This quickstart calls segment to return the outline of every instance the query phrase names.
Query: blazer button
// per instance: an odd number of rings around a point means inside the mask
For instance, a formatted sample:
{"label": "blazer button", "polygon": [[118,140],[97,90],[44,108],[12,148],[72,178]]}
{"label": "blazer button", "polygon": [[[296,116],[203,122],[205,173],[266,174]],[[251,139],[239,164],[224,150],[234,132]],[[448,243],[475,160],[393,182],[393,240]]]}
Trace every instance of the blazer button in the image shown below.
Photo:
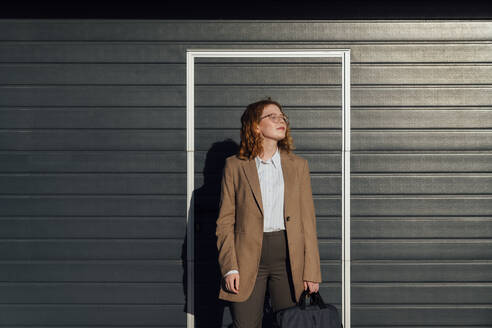
{"label": "blazer button", "polygon": [[286,219],[288,222],[290,220],[290,216],[287,216]]}

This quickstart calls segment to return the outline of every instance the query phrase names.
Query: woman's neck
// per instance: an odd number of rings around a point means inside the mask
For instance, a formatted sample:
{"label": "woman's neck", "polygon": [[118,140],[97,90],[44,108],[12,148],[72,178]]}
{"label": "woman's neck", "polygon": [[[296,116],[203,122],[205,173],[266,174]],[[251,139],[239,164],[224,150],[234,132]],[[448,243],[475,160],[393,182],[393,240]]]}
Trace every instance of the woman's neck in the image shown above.
{"label": "woman's neck", "polygon": [[274,155],[277,150],[278,146],[277,143],[273,143],[269,144],[270,143],[264,143],[263,146],[263,151],[260,157],[263,160],[269,160]]}

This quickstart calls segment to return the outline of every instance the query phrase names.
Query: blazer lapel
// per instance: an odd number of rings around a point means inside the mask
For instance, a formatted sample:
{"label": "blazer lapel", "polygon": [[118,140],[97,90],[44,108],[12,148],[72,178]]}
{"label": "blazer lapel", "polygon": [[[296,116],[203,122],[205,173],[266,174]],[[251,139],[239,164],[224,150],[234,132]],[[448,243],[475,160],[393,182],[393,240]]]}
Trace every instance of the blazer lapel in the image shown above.
{"label": "blazer lapel", "polygon": [[249,184],[252,190],[254,197],[262,215],[263,215],[263,207],[262,203],[261,190],[259,182],[259,178],[256,166],[256,163],[254,158],[247,160],[243,167],[246,176]]}
{"label": "blazer lapel", "polygon": [[292,192],[292,188],[295,188],[295,181],[294,183],[295,175],[295,169],[292,164],[293,164],[293,160],[291,156],[285,150],[281,149],[280,153],[281,161],[281,166],[283,171],[284,185],[284,219],[289,211],[291,202],[289,197],[293,194]]}
{"label": "blazer lapel", "polygon": [[[295,179],[295,172],[294,168],[292,164],[292,159],[290,155],[284,150],[280,148],[281,165],[283,173],[284,183],[284,217],[286,214],[290,206],[290,202],[291,188],[295,187],[294,184],[293,179]],[[252,190],[255,199],[259,209],[262,215],[264,214],[262,200],[261,191],[257,169],[255,159],[253,158],[248,160],[244,163],[243,168],[249,184]]]}

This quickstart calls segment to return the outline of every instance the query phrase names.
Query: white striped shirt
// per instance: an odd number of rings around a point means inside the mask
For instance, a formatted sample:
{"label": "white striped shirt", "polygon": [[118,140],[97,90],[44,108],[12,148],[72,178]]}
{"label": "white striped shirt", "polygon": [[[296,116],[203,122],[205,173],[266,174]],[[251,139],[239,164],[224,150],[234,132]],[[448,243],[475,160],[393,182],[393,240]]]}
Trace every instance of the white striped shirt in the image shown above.
{"label": "white striped shirt", "polygon": [[[284,184],[283,173],[281,165],[281,159],[278,147],[275,153],[267,162],[263,160],[258,156],[255,157],[256,166],[258,174],[260,185],[263,208],[264,216],[264,232],[268,232],[281,230],[285,230],[284,218],[284,214],[283,210],[284,206]],[[232,273],[240,273],[236,270],[230,270],[223,276],[226,276]]]}
{"label": "white striped shirt", "polygon": [[267,161],[262,160],[258,155],[255,159],[260,184],[264,216],[264,232],[268,232],[281,230],[285,230],[283,209],[284,207],[284,185],[283,172],[281,166],[281,160],[278,146],[275,154]]}

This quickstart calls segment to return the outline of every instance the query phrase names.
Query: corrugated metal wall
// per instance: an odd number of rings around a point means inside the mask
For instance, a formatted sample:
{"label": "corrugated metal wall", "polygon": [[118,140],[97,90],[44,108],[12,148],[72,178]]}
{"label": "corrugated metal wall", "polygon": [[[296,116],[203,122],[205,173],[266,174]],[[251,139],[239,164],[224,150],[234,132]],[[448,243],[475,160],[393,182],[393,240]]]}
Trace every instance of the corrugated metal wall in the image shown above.
{"label": "corrugated metal wall", "polygon": [[[352,327],[492,327],[492,129],[492,22],[468,21],[191,21],[0,20],[0,281],[0,326],[71,326],[186,327],[185,244],[186,196],[185,111],[186,100],[185,51],[189,48],[351,48],[352,57],[352,208]],[[239,116],[246,104],[268,94],[283,103],[292,121],[296,152],[309,160],[317,211],[324,282],[321,293],[328,302],[340,304],[340,105],[338,64],[311,60],[242,60],[202,60],[197,64],[196,109],[196,198],[200,215],[198,240],[197,295],[202,326],[227,325],[231,318],[210,295],[217,272],[213,264],[213,220],[217,202],[217,182],[224,156],[233,152],[238,143]]]}

